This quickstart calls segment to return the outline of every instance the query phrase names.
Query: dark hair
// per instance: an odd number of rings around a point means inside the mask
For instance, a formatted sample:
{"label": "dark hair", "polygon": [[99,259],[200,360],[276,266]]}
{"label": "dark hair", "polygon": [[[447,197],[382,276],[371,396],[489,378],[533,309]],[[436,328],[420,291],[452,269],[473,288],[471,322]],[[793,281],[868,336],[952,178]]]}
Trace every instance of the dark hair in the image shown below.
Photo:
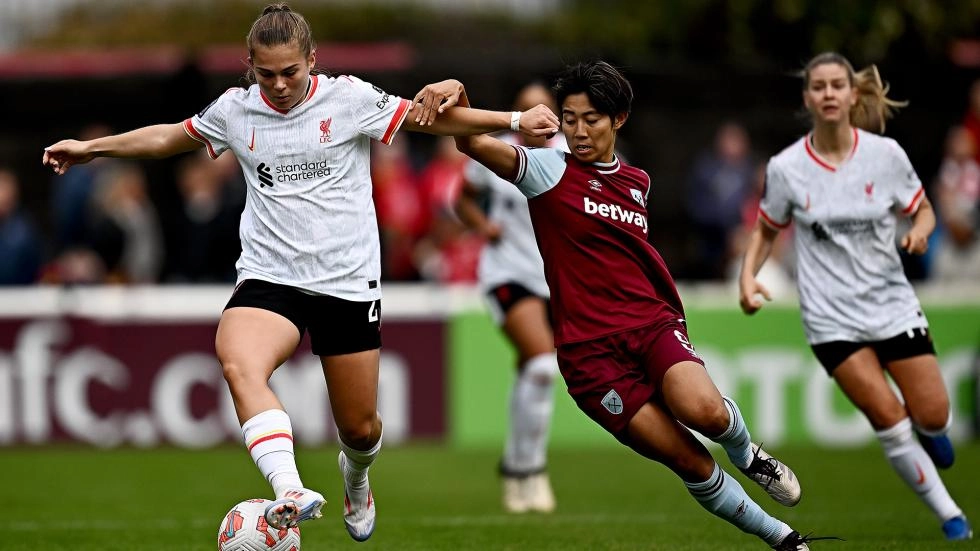
{"label": "dark hair", "polygon": [[[255,46],[260,45],[268,47],[296,43],[304,57],[308,57],[315,48],[311,30],[308,23],[302,15],[297,12],[292,11],[286,3],[281,2],[267,5],[261,14],[254,22],[246,38],[250,58],[254,55]],[[246,80],[254,83],[254,75],[251,68],[246,75]]]}
{"label": "dark hair", "polygon": [[804,90],[808,89],[811,71],[818,66],[828,64],[836,64],[846,69],[850,85],[858,91],[858,100],[848,113],[852,125],[870,132],[883,133],[887,119],[892,118],[897,108],[906,107],[908,101],[898,101],[888,98],[889,85],[883,82],[876,66],[872,64],[859,71],[855,71],[852,64],[841,54],[834,52],[824,52],[811,59],[801,72]]}
{"label": "dark hair", "polygon": [[558,77],[553,89],[559,108],[568,96],[580,93],[585,93],[593,106],[601,113],[614,117],[620,113],[630,113],[633,93],[630,83],[615,67],[603,61],[583,62],[568,66],[564,70]]}

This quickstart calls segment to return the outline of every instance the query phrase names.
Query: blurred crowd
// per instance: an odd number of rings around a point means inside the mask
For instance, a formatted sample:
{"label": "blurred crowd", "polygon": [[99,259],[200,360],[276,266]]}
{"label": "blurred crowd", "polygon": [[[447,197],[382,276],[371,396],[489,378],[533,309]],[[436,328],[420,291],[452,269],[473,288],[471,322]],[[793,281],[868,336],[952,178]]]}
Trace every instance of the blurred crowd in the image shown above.
{"label": "blurred crowd", "polygon": [[[202,152],[180,158],[174,178],[180,206],[163,209],[152,200],[143,166],[105,158],[72,168],[65,176],[51,177],[50,230],[42,232],[33,214],[20,206],[19,193],[22,183],[15,172],[0,166],[0,285],[53,284],[234,283],[236,262],[240,249],[237,223],[245,201],[245,184],[237,162],[229,151],[214,162]],[[437,139],[424,159],[412,153],[412,136],[401,132],[390,147],[375,143],[372,158],[374,197],[381,235],[383,279],[393,281],[475,282],[482,239],[465,227],[455,215],[454,206],[462,185],[463,168],[468,159],[456,151],[452,138]],[[680,279],[731,281],[736,277],[741,255],[756,220],[758,205],[764,186],[766,157],[776,152],[755,152],[748,130],[736,120],[720,124],[713,140],[693,161],[685,188],[686,244],[681,266],[673,266]],[[980,82],[971,86],[962,122],[949,129],[938,174],[919,174],[938,213],[938,226],[924,258],[905,258],[908,275],[914,280],[980,281]],[[776,289],[793,284],[792,229],[783,232],[760,278]],[[90,125],[78,137],[89,139],[112,132],[103,125]]]}

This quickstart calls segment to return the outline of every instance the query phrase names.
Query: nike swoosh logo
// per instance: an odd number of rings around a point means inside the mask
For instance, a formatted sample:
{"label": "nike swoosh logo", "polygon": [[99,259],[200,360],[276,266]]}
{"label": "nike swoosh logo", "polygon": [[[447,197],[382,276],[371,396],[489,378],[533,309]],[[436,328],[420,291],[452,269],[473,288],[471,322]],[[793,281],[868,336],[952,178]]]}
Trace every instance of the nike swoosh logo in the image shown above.
{"label": "nike swoosh logo", "polygon": [[255,139],[255,130],[253,127],[251,137],[251,141],[248,147],[249,151],[254,151]]}
{"label": "nike swoosh logo", "polygon": [[917,486],[922,484],[926,481],[926,477],[925,474],[922,469],[918,463],[915,463],[915,467],[918,474],[918,479],[916,482]]}

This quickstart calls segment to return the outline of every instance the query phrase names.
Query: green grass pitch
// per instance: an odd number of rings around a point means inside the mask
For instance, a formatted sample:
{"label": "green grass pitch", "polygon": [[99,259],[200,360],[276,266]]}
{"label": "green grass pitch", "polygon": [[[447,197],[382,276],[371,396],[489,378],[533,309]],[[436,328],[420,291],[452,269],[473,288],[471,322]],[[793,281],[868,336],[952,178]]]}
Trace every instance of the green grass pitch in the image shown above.
{"label": "green grass pitch", "polygon": [[[385,448],[371,475],[379,512],[376,534],[367,544],[350,541],[341,521],[342,489],[334,448],[298,449],[298,459],[305,482],[328,496],[323,519],[303,524],[304,551],[347,549],[376,550],[757,550],[767,548],[760,542],[708,514],[691,499],[679,481],[664,468],[619,448],[551,450],[551,474],[559,509],[552,515],[512,516],[500,512],[497,472],[498,450],[455,451],[439,445],[416,445]],[[268,488],[243,449],[231,447],[205,451],[166,450],[103,450],[73,448],[17,448],[0,450],[0,547],[5,551],[69,550],[74,551],[215,550],[217,525],[232,504],[250,497],[270,497]],[[763,507],[805,533],[841,536],[847,542],[817,542],[811,547],[817,551],[980,549],[980,542],[945,543],[936,520],[891,471],[878,447],[842,450],[807,448],[778,449],[774,453],[795,469],[803,485],[803,502],[789,510],[778,505],[738,473],[736,477]],[[942,474],[948,487],[977,528],[980,516],[980,443],[958,445],[957,465]],[[720,449],[712,451],[729,472],[733,472]]]}

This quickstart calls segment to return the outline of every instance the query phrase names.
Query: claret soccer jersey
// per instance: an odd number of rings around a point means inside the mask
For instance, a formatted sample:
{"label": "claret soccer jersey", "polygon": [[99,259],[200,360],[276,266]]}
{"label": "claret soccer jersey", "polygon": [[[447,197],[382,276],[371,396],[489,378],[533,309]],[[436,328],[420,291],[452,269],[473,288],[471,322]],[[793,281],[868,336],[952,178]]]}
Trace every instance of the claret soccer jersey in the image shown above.
{"label": "claret soccer jersey", "polygon": [[370,139],[389,144],[402,123],[411,103],[354,77],[312,75],[305,100],[290,110],[279,110],[262,95],[258,86],[230,89],[200,113],[184,121],[184,128],[191,137],[204,143],[213,158],[230,149],[241,163],[247,184],[247,197],[240,227],[242,253],[237,264],[238,280],[258,279],[353,301],[368,301],[380,298],[380,274],[379,241],[370,174]]}
{"label": "claret soccer jersey", "polygon": [[527,198],[536,239],[543,259],[546,279],[551,291],[556,345],[585,341],[652,324],[683,318],[683,308],[672,279],[661,257],[648,240],[647,202],[651,185],[649,176],[643,171],[625,164],[617,158],[611,163],[586,164],[559,150],[516,147],[519,163],[515,184]]}
{"label": "claret soccer jersey", "polygon": [[912,216],[924,197],[923,187],[906,154],[894,140],[855,129],[851,154],[842,164],[833,167],[814,151],[810,136],[802,138],[772,158],[767,166],[766,187],[760,206],[760,218],[775,228],[783,228],[795,222],[794,240],[798,253],[798,283],[802,316],[808,340],[812,345],[833,341],[867,342],[887,339],[913,328],[925,327],[927,323],[913,289],[905,276],[896,245],[897,216]]}

